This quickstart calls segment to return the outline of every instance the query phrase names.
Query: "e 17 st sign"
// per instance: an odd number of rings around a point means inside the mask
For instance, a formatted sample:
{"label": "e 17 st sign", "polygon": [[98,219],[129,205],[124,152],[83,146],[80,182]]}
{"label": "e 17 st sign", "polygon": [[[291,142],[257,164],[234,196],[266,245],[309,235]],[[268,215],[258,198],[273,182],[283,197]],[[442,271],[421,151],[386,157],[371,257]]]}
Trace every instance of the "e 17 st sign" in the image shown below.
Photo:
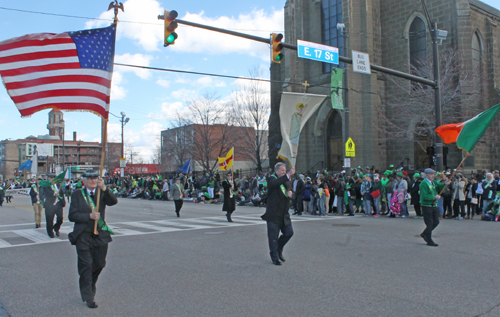
{"label": "e 17 st sign", "polygon": [[324,45],[316,43],[299,40],[297,40],[297,50],[299,58],[304,58],[322,62],[330,63],[339,65],[339,52],[338,48]]}

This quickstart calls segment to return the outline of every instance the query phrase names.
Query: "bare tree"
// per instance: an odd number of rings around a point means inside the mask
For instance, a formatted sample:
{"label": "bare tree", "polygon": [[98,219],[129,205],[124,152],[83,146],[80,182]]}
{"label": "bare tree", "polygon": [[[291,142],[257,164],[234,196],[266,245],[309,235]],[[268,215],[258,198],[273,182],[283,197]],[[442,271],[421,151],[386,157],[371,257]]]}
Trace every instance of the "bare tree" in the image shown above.
{"label": "bare tree", "polygon": [[[391,76],[386,76],[387,80],[394,84],[398,92],[388,97],[385,105],[377,109],[380,122],[378,126],[382,133],[384,140],[404,140],[416,142],[423,150],[425,145],[421,143],[421,139],[428,139],[434,135],[435,121],[434,91],[431,87]],[[441,54],[440,77],[440,86],[442,97],[442,112],[443,124],[463,121],[464,97],[462,83],[467,81],[472,75],[463,69],[459,52],[453,49],[448,49]],[[433,61],[420,61],[415,65],[411,65],[411,73],[421,77],[426,77],[433,72]]]}
{"label": "bare tree", "polygon": [[[236,125],[242,127],[250,127],[254,129],[239,129],[238,139],[241,148],[246,156],[252,160],[258,171],[262,170],[263,161],[268,158],[268,125],[270,110],[269,87],[256,80],[252,80],[245,83],[242,89],[233,93],[233,98],[232,102],[233,108],[233,115]],[[255,68],[250,71],[250,77],[254,79],[261,77],[258,68]]]}
{"label": "bare tree", "polygon": [[191,120],[177,111],[174,119],[170,121],[170,128],[162,135],[161,154],[161,162],[162,170],[167,171],[171,171],[176,169],[185,164],[188,159],[191,158],[191,151],[193,144],[193,137]]}
{"label": "bare tree", "polygon": [[161,138],[160,136],[156,136],[154,145],[153,152],[150,157],[150,162],[151,160],[152,164],[161,164]]}
{"label": "bare tree", "polygon": [[218,98],[214,93],[207,93],[200,98],[191,100],[186,104],[191,114],[191,122],[194,124],[193,129],[192,156],[201,166],[205,171],[213,171],[218,163],[216,158],[226,154],[233,144],[234,137],[231,133],[233,124],[233,119],[231,113],[225,110],[225,108]]}

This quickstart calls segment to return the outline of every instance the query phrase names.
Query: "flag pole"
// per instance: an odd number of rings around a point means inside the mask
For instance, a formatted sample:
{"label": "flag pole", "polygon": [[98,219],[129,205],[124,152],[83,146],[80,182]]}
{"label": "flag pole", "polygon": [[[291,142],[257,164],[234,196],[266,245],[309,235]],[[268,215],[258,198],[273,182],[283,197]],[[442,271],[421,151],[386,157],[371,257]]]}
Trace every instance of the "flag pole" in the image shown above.
{"label": "flag pole", "polygon": [[[101,178],[102,176],[104,161],[105,154],[107,141],[107,126],[108,120],[103,118],[102,121],[102,144],[101,157],[101,161],[99,171],[99,177]],[[97,213],[99,210],[101,194],[101,190],[102,189],[98,188],[97,195],[97,199],[96,203]],[[97,218],[94,223],[94,235],[98,235],[99,234],[97,229],[97,225],[98,221]]]}
{"label": "flag pole", "polygon": [[[455,175],[458,170],[462,165],[470,154],[471,153],[467,153],[467,154],[463,159],[456,169],[455,170],[450,178],[451,179],[453,179]],[[442,193],[443,193],[447,186],[444,186],[440,193],[439,194],[440,197]]]}

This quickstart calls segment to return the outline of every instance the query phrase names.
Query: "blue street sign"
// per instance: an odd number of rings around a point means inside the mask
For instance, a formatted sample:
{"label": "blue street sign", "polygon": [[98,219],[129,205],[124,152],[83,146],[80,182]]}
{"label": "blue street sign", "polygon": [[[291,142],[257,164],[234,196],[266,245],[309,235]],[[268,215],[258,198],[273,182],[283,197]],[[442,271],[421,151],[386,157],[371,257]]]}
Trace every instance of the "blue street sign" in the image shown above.
{"label": "blue street sign", "polygon": [[297,50],[299,58],[304,58],[322,62],[330,63],[339,65],[339,53],[338,48],[301,40],[297,40]]}

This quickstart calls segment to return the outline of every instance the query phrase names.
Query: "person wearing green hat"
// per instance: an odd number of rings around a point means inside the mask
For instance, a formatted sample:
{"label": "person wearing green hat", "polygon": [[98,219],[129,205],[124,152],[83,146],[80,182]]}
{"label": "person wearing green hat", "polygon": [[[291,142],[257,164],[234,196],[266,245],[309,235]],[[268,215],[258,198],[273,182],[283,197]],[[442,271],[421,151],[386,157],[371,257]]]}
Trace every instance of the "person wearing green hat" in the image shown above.
{"label": "person wearing green hat", "polygon": [[[85,187],[74,191],[72,194],[68,217],[69,221],[74,222],[73,232],[68,234],[68,238],[73,246],[75,244],[78,257],[79,286],[82,299],[90,309],[99,307],[95,301],[96,288],[96,284],[98,277],[105,266],[108,247],[108,243],[112,241],[111,236],[112,232],[105,222],[105,212],[106,206],[112,206],[117,204],[118,200],[111,190],[104,184],[104,180],[100,177],[98,172],[93,170],[87,170],[82,174],[85,181]],[[98,203],[97,199],[100,191],[100,199]],[[97,234],[93,234],[96,227],[97,229]]]}
{"label": "person wearing green hat", "polygon": [[423,218],[422,215],[421,210],[419,189],[421,181],[420,174],[416,172],[413,176],[413,180],[414,180],[410,191],[411,197],[411,205],[413,205],[417,216],[413,217],[419,219]]}

